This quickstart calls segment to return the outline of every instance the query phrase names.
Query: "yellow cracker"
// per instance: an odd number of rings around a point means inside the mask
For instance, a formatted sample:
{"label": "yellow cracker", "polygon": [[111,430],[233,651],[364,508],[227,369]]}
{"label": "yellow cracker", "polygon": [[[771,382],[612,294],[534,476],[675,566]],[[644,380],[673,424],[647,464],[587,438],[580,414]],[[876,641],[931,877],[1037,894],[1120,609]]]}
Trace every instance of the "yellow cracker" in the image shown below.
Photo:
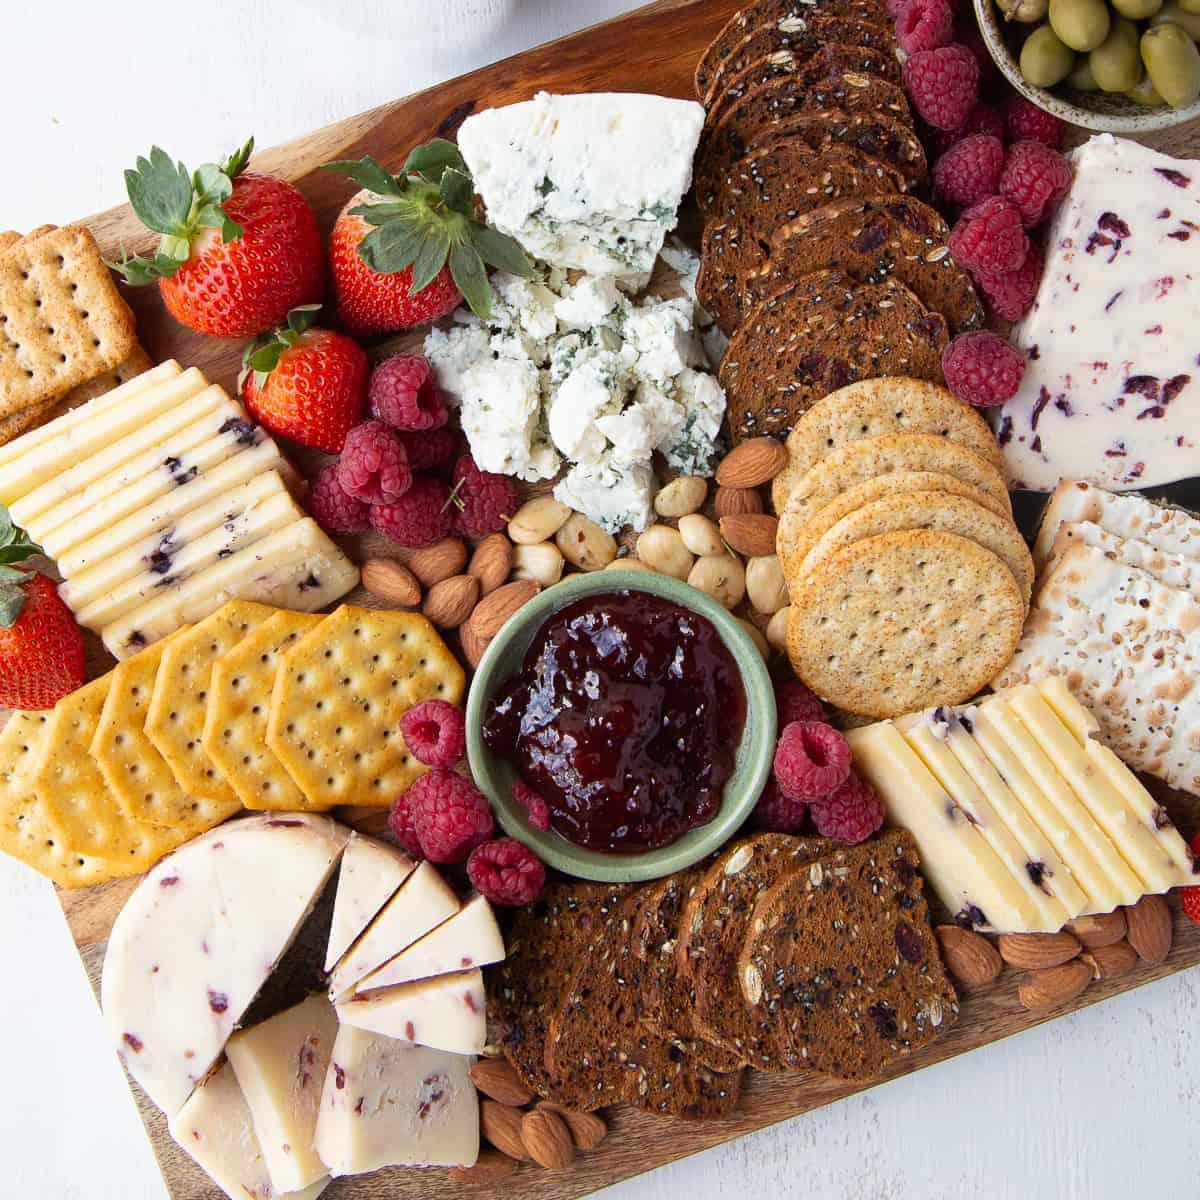
{"label": "yellow cracker", "polygon": [[193,836],[215,826],[238,810],[239,804],[192,796],[181,789],[172,770],[143,729],[161,658],[171,641],[183,635],[190,627],[186,627],[177,634],[149,647],[114,668],[111,683],[90,750],[123,811],[129,818],[179,830]]}
{"label": "yellow cracker", "polygon": [[127,359],[114,368],[75,388],[65,396],[63,402],[65,406],[72,407],[103,395],[131,379],[152,368],[154,363],[140,344],[135,343],[133,351]]}
{"label": "yellow cracker", "polygon": [[414,613],[374,611],[343,605],[282,656],[274,684],[266,739],[313,806],[356,805],[383,806],[425,770],[408,752],[399,729],[399,718],[414,704],[434,697],[457,703],[463,694],[465,677],[461,667],[426,618]]}
{"label": "yellow cracker", "polygon": [[128,360],[136,347],[134,316],[120,296],[91,233],[84,226],[67,226],[15,244],[0,257],[0,312],[6,318],[0,326],[0,417],[7,417],[59,396]]}
{"label": "yellow cracker", "polygon": [[181,789],[192,795],[238,807],[240,802],[231,786],[203,748],[202,742],[213,664],[276,612],[273,607],[247,601],[231,600],[180,637],[173,639],[163,652],[143,729],[171,768]]}
{"label": "yellow cracker", "polygon": [[3,253],[22,241],[22,235],[14,230],[5,230],[0,232],[0,253]]}
{"label": "yellow cracker", "polygon": [[128,819],[110,792],[89,750],[112,678],[110,673],[68,695],[56,705],[50,716],[30,779],[31,786],[37,793],[47,821],[57,838],[73,851],[116,861],[119,873],[141,872],[188,838],[188,834]]}
{"label": "yellow cracker", "polygon": [[308,801],[266,741],[269,706],[280,654],[324,621],[324,616],[280,610],[214,665],[202,745],[248,809],[290,810],[308,808]]}

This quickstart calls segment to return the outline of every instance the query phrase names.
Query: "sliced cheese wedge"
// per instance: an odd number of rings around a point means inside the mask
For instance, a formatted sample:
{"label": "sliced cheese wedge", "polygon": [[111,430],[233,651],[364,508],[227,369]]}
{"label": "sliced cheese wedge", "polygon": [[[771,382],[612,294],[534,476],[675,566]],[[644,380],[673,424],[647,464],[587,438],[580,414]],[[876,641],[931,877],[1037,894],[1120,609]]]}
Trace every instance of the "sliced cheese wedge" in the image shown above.
{"label": "sliced cheese wedge", "polygon": [[386,843],[354,832],[347,846],[341,862],[331,927],[324,965],[325,972],[329,973],[416,868],[416,863],[401,851]]}
{"label": "sliced cheese wedge", "polygon": [[355,991],[359,993],[500,962],[505,958],[504,941],[491,906],[485,897],[477,894],[456,914],[394,958],[379,970],[359,981]]}
{"label": "sliced cheese wedge", "polygon": [[1045,571],[1050,573],[1059,561],[1073,546],[1081,544],[1101,551],[1111,559],[1143,571],[1168,587],[1189,592],[1194,599],[1200,599],[1200,538],[1195,547],[1196,557],[1190,558],[1168,552],[1137,539],[1120,537],[1091,522],[1065,523],[1059,527]]}
{"label": "sliced cheese wedge", "polygon": [[348,831],[324,817],[308,814],[263,814],[224,824],[187,844],[150,870],[121,910],[110,933],[102,972],[101,1003],[108,1037],[132,1076],[168,1116],[177,1113],[222,1052],[226,1042],[316,902],[348,839]]}
{"label": "sliced cheese wedge", "polygon": [[338,1022],[389,1037],[459,1054],[480,1054],[486,1043],[486,1002],[481,971],[479,968],[403,984],[337,1004]]}
{"label": "sliced cheese wedge", "polygon": [[373,972],[459,911],[460,905],[456,895],[431,863],[423,862],[406,880],[365,932],[339,962],[330,979],[330,995],[335,1001],[347,995],[361,979]]}

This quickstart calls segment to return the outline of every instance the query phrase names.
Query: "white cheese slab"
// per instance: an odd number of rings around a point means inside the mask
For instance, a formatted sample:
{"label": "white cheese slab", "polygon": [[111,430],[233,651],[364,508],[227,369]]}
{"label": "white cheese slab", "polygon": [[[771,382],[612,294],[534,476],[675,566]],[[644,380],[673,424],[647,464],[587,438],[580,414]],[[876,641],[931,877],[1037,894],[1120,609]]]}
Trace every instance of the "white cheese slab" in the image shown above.
{"label": "white cheese slab", "polygon": [[1190,559],[1167,553],[1144,542],[1116,536],[1090,521],[1060,525],[1047,568],[1052,569],[1057,560],[1073,545],[1080,544],[1093,548],[1126,565],[1138,568],[1167,586],[1188,592],[1195,599],[1200,600],[1200,558]]}
{"label": "white cheese slab", "polygon": [[341,1023],[393,1038],[459,1054],[480,1055],[486,1043],[486,1001],[481,971],[477,968],[390,987],[337,1005],[337,1017]]}
{"label": "white cheese slab", "polygon": [[354,832],[342,857],[335,899],[334,909],[324,965],[325,972],[329,974],[416,867],[416,863],[400,850],[379,840]]}

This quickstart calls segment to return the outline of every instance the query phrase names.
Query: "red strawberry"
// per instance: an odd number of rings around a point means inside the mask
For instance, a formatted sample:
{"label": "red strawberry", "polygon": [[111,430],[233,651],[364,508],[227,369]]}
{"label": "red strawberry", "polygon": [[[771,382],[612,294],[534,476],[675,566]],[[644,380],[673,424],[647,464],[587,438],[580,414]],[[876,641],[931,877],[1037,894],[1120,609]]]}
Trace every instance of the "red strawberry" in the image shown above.
{"label": "red strawberry", "polygon": [[130,202],[143,223],[163,236],[154,257],[132,256],[115,265],[129,284],[142,285],[157,281],[166,307],[180,322],[196,330],[219,337],[243,337],[262,333],[282,323],[291,308],[323,299],[324,269],[320,237],[313,211],[296,187],[275,177],[244,171],[253,147],[253,138],[222,165],[204,164],[191,175],[157,146],[124,175]]}
{"label": "red strawberry", "polygon": [[479,317],[490,313],[491,291],[487,278],[487,265],[520,275],[530,275],[532,267],[518,244],[475,219],[472,179],[456,145],[437,138],[412,150],[398,175],[393,176],[372,157],[326,163],[327,168],[349,176],[363,187],[341,211],[330,237],[330,262],[339,318],[350,332],[365,334],[417,327],[450,313],[463,299]]}
{"label": "red strawberry", "polygon": [[[1185,915],[1194,923],[1200,924],[1200,885],[1180,888],[1179,895],[1182,909]],[[1190,848],[1195,856],[1200,857],[1200,833],[1196,833],[1190,841]]]}
{"label": "red strawberry", "polygon": [[11,709],[47,709],[82,684],[84,675],[84,646],[82,633],[70,610],[58,595],[55,584],[44,574],[0,565],[0,704]]}
{"label": "red strawberry", "polygon": [[255,420],[272,432],[330,453],[340,452],[348,432],[363,418],[369,365],[363,350],[350,336],[311,326],[321,305],[308,305],[291,310],[285,326],[250,343],[243,357],[244,369],[239,383],[242,399]]}

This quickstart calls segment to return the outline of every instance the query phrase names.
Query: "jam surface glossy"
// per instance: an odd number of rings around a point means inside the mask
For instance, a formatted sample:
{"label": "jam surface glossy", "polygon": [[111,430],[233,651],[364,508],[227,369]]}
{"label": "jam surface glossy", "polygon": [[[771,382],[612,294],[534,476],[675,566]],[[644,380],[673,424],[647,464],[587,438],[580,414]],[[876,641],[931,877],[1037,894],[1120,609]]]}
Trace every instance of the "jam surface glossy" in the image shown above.
{"label": "jam surface glossy", "polygon": [[664,846],[718,815],[723,787],[732,774],[746,714],[746,697],[735,660],[709,620],[664,598],[637,590],[580,599],[546,620],[527,651],[521,671],[501,688],[482,732],[488,748],[513,764],[519,774],[547,800],[552,828],[572,842],[590,849],[629,852]]}

